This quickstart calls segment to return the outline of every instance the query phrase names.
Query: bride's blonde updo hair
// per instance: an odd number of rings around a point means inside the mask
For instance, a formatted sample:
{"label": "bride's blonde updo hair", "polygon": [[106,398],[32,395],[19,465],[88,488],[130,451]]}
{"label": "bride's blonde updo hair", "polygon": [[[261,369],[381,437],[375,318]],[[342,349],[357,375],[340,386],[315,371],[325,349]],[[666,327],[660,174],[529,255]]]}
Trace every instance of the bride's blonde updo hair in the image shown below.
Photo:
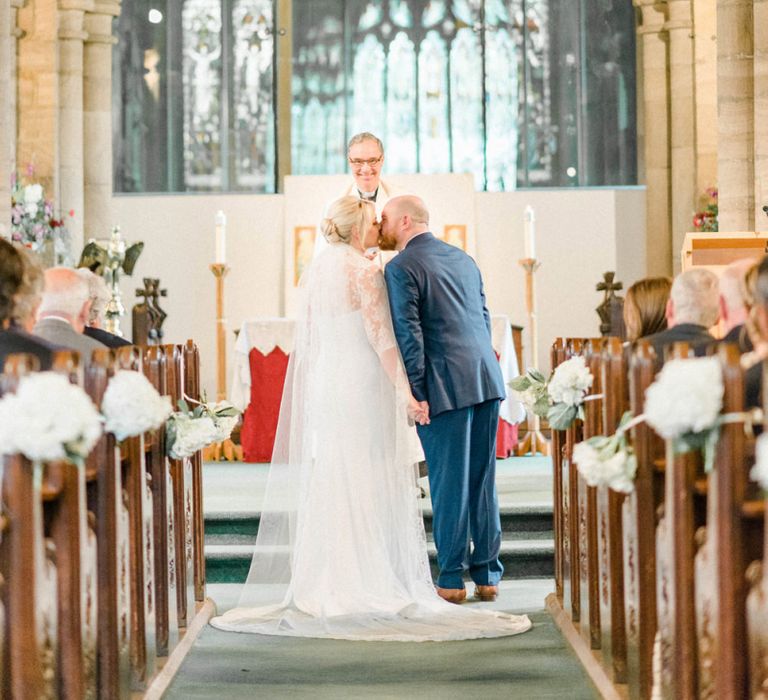
{"label": "bride's blonde updo hair", "polygon": [[343,242],[347,244],[351,242],[353,231],[356,228],[362,238],[368,230],[375,219],[375,211],[371,202],[364,201],[355,196],[349,195],[336,200],[330,206],[327,212],[327,216],[322,223],[322,233],[329,243]]}

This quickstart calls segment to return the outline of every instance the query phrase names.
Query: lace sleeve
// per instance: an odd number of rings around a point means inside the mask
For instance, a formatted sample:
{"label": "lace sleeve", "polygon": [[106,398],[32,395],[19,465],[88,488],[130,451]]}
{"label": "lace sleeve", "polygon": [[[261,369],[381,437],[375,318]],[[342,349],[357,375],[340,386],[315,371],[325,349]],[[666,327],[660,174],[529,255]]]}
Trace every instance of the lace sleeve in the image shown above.
{"label": "lace sleeve", "polygon": [[355,279],[363,323],[368,341],[376,353],[387,375],[396,387],[407,387],[408,383],[402,363],[394,333],[384,277],[381,271],[372,265],[356,272]]}

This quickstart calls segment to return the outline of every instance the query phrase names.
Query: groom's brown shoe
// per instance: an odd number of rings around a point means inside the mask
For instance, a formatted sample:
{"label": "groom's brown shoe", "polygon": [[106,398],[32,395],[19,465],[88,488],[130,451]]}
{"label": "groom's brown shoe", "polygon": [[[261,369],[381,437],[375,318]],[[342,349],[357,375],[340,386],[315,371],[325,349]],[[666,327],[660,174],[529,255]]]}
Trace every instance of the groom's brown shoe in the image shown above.
{"label": "groom's brown shoe", "polygon": [[466,589],[463,588],[459,589],[451,589],[436,587],[436,590],[439,596],[445,600],[452,603],[459,604],[463,602],[466,598]]}
{"label": "groom's brown shoe", "polygon": [[489,602],[494,601],[498,594],[498,585],[481,585],[477,584],[475,588],[474,597],[482,601]]}

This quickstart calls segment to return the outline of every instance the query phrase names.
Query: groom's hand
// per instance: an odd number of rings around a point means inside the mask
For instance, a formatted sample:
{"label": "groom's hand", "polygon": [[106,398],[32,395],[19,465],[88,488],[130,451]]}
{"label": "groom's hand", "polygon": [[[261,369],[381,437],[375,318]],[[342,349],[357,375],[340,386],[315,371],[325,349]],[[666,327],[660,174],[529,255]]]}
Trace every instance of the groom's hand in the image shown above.
{"label": "groom's hand", "polygon": [[427,425],[430,423],[429,412],[429,405],[427,401],[418,402],[421,409],[424,420],[420,425]]}
{"label": "groom's hand", "polygon": [[407,410],[408,416],[410,420],[421,425],[425,425],[429,424],[429,414],[427,402],[419,402],[412,398],[411,397]]}

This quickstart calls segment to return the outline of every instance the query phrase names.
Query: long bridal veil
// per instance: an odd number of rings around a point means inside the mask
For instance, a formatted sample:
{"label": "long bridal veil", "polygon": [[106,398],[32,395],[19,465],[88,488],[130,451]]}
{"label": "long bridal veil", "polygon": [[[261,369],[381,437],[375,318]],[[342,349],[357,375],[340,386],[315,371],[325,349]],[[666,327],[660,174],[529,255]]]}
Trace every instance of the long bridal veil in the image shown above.
{"label": "long bridal veil", "polygon": [[422,457],[418,440],[406,417],[407,383],[395,342],[383,278],[378,269],[346,244],[333,244],[315,259],[303,279],[294,350],[289,362],[273,454],[252,562],[237,608],[211,621],[218,628],[241,632],[363,640],[423,641],[501,636],[523,632],[531,626],[528,618],[446,603],[435,593],[430,574],[426,539],[418,501],[415,464]]}

